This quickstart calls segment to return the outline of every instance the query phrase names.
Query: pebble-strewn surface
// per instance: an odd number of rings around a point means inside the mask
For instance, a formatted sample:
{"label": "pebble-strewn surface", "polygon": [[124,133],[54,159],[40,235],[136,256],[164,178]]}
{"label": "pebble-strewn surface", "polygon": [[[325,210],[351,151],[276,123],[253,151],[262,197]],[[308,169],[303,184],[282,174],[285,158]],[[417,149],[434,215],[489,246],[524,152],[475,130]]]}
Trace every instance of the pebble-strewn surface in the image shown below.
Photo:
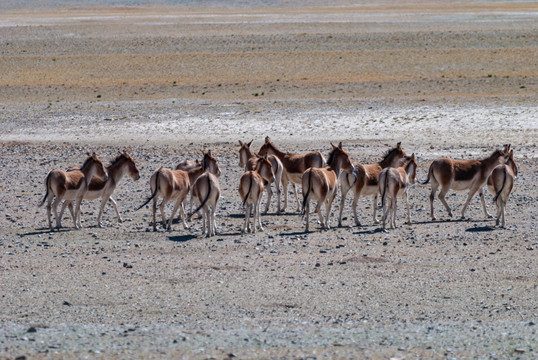
{"label": "pebble-strewn surface", "polygon": [[[348,8],[249,9],[186,13],[175,8],[79,9],[75,13],[10,9],[0,18],[0,358],[33,358],[536,358],[538,319],[538,190],[536,80],[536,4],[458,5],[450,10],[441,3],[395,7],[367,5]],[[471,203],[464,220],[458,220],[467,193],[450,192],[447,198],[456,218],[450,219],[436,198],[435,207],[439,221],[431,222],[429,214],[429,185],[415,185],[410,191],[412,225],[404,225],[405,203],[399,200],[398,228],[384,233],[372,220],[372,198],[360,199],[358,207],[362,227],[354,226],[350,194],[345,204],[344,227],[321,231],[313,219],[307,235],[290,190],[286,214],[276,215],[276,201],[262,218],[265,232],[241,235],[244,212],[237,190],[239,177],[238,140],[253,141],[252,149],[258,150],[267,134],[284,152],[320,151],[327,157],[331,142],[341,142],[354,161],[373,163],[400,140],[407,154],[415,153],[419,163],[417,181],[425,179],[429,165],[436,157],[482,158],[511,142],[520,171],[507,208],[506,229],[496,227],[494,218],[485,219],[477,196]],[[220,162],[222,195],[217,212],[218,235],[210,238],[201,237],[201,220],[194,217],[188,230],[175,223],[171,232],[152,231],[150,206],[134,211],[149,195],[149,177],[160,165],[171,168],[184,159],[201,159],[201,150],[210,149]],[[44,179],[50,169],[80,166],[89,151],[96,151],[106,164],[125,148],[134,157],[142,177],[137,181],[123,177],[114,195],[124,222],[117,223],[111,206],[105,207],[104,228],[95,227],[99,201],[82,203],[82,229],[77,231],[66,213],[61,231],[48,231],[45,209],[36,207],[44,195]],[[334,201],[331,224],[336,227],[341,195]],[[493,195],[485,195],[489,212],[494,213]]]}

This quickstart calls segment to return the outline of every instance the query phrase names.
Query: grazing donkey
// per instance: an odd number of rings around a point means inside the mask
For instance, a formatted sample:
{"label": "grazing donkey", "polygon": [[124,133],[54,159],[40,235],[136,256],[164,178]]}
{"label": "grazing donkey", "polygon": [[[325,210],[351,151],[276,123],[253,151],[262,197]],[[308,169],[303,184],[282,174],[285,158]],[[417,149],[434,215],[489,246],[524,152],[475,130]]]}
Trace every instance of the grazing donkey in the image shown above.
{"label": "grazing donkey", "polygon": [[389,150],[385,155],[382,160],[376,163],[363,165],[359,163],[354,163],[355,171],[355,176],[343,172],[340,177],[340,186],[342,195],[341,199],[338,225],[342,227],[342,215],[345,203],[347,193],[352,189],[354,196],[352,206],[355,222],[357,226],[362,226],[357,215],[357,203],[360,196],[373,196],[373,220],[375,224],[379,222],[376,217],[379,173],[385,168],[401,166],[409,159],[399,142],[394,148]]}
{"label": "grazing donkey", "polygon": [[[303,210],[306,216],[306,223],[305,232],[309,232],[309,222],[310,200],[317,200],[318,202],[315,209],[317,213],[323,229],[329,229],[329,220],[332,203],[337,193],[338,180],[341,170],[345,170],[348,174],[353,174],[354,167],[350,160],[347,152],[342,149],[342,142],[337,147],[331,144],[333,149],[329,155],[328,166],[321,168],[310,168],[305,171],[302,177],[303,205]],[[321,205],[325,203],[326,215],[324,220],[321,210]]]}
{"label": "grazing donkey", "polygon": [[513,187],[515,178],[518,174],[518,168],[513,156],[513,149],[505,156],[505,160],[504,164],[498,165],[494,168],[487,182],[489,191],[496,195],[493,200],[496,204],[497,209],[496,218],[496,224],[498,227],[502,215],[502,227],[505,228],[505,211],[506,203]]}
{"label": "grazing donkey", "polygon": [[325,160],[320,152],[316,151],[311,151],[304,154],[285,153],[281,151],[273,144],[268,136],[267,136],[264,143],[259,150],[258,155],[263,156],[266,154],[275,155],[281,161],[284,168],[282,179],[282,183],[284,195],[284,206],[282,209],[283,212],[287,206],[287,190],[288,182],[292,183],[293,188],[297,205],[297,211],[300,212],[300,205],[295,184],[301,184],[303,173],[310,167],[319,168],[325,165]]}
{"label": "grazing donkey", "polygon": [[379,176],[379,193],[381,194],[381,198],[383,210],[382,225],[384,231],[387,218],[392,229],[396,228],[397,196],[400,195],[404,197],[406,203],[407,213],[407,224],[411,224],[410,215],[410,210],[408,198],[409,187],[415,183],[416,170],[418,166],[414,154],[412,154],[410,159],[404,165],[397,168],[391,167],[383,169]]}
{"label": "grazing donkey", "polygon": [[64,200],[70,202],[75,200],[75,213],[73,217],[75,228],[81,229],[80,214],[80,205],[84,196],[88,190],[90,182],[95,175],[102,178],[105,182],[108,178],[108,174],[102,162],[94,152],[91,156],[88,152],[88,157],[80,168],[73,168],[67,171],[56,169],[50,171],[45,179],[46,194],[39,206],[40,208],[47,200],[47,216],[50,229],[53,230],[51,218],[51,210],[53,211],[56,221],[56,227],[61,229],[61,216],[58,216],[57,209],[60,202]]}
{"label": "grazing donkey", "polygon": [[453,217],[452,212],[445,199],[445,196],[450,189],[461,191],[469,189],[468,196],[461,213],[463,219],[467,207],[474,194],[478,191],[482,204],[485,216],[489,216],[486,207],[482,188],[485,184],[494,167],[498,165],[505,155],[503,151],[499,150],[495,150],[489,157],[479,160],[456,160],[448,158],[440,158],[433,161],[429,169],[427,179],[422,184],[427,184],[431,179],[431,191],[430,195],[431,215],[432,220],[435,220],[433,203],[436,191],[440,185],[442,187],[438,197],[445,207],[450,217]]}
{"label": "grazing donkey", "polygon": [[269,184],[274,181],[275,176],[273,170],[272,164],[268,159],[267,154],[263,157],[257,158],[256,161],[254,170],[247,170],[241,177],[239,187],[239,193],[245,207],[245,222],[241,232],[251,231],[250,223],[249,219],[251,210],[252,206],[254,214],[252,232],[256,234],[256,222],[258,222],[260,230],[264,230],[261,222],[260,213],[260,205],[265,181]]}
{"label": "grazing donkey", "polygon": [[[116,214],[119,224],[122,220],[117,207],[117,204],[112,195],[117,185],[121,179],[126,173],[135,181],[140,178],[139,171],[133,158],[124,151],[117,156],[106,169],[109,175],[107,180],[99,179],[95,177],[92,178],[87,192],[84,195],[83,199],[90,200],[101,198],[101,204],[98,216],[97,217],[97,225],[102,228],[103,226],[101,219],[105,206],[108,201],[112,204]],[[70,201],[64,201],[60,213],[60,219],[67,205],[73,218],[74,216],[73,203]]]}
{"label": "grazing donkey", "polygon": [[[245,168],[245,171],[255,170],[259,157],[251,152],[250,147],[252,142],[246,143],[239,141],[240,146],[239,153],[239,158],[240,166]],[[267,157],[271,164],[274,175],[274,180],[277,196],[277,214],[281,213],[280,195],[281,196],[280,186],[284,169],[281,161],[274,155],[269,155]],[[269,182],[265,187],[267,194],[267,201],[263,213],[265,214],[268,212],[272,196],[272,190]]]}

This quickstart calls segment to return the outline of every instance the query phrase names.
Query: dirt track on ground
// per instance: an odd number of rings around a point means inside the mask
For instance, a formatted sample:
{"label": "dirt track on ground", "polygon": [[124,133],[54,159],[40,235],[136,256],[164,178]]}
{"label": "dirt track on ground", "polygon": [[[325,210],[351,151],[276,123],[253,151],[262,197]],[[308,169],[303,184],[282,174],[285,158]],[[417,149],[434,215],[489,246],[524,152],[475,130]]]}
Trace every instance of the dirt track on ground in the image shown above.
{"label": "dirt track on ground", "polygon": [[[100,358],[228,358],[536,358],[538,306],[537,257],[537,88],[536,5],[531,3],[453,5],[408,3],[397,6],[366,5],[343,8],[282,8],[198,11],[183,8],[73,9],[66,11],[11,10],[0,16],[0,124],[0,309],[0,357],[59,358],[83,357]],[[263,220],[265,231],[255,235],[240,235],[243,213],[236,186],[243,170],[238,167],[238,140],[251,141],[256,151],[267,134],[285,151],[319,150],[327,157],[331,142],[341,141],[356,162],[374,163],[398,141],[419,160],[418,179],[424,179],[430,162],[437,157],[483,158],[505,143],[512,143],[520,171],[507,207],[507,229],[496,228],[494,219],[485,219],[478,198],[473,199],[465,220],[449,219],[438,200],[434,203],[441,221],[429,221],[429,186],[417,185],[411,189],[411,225],[403,225],[404,211],[400,206],[397,229],[384,233],[372,220],[372,199],[359,200],[359,214],[363,227],[353,226],[349,197],[345,206],[345,227],[322,231],[313,222],[307,235],[291,194],[286,215],[275,215],[275,203]],[[222,197],[217,211],[219,234],[209,239],[202,237],[198,218],[187,231],[178,222],[171,232],[151,232],[149,207],[134,211],[149,194],[148,179],[159,166],[174,167],[180,160],[201,158],[202,149],[211,149],[220,162]],[[106,163],[125,148],[136,159],[142,178],[137,182],[124,177],[115,194],[124,222],[118,225],[109,206],[104,213],[105,229],[95,227],[98,202],[83,202],[83,229],[74,231],[70,217],[63,217],[64,230],[49,232],[44,208],[36,208],[44,193],[43,180],[50,169],[81,165],[87,151],[95,150]],[[458,215],[467,194],[451,192],[447,200]],[[339,196],[333,208],[332,226],[337,224]],[[491,193],[486,196],[489,212],[494,212]]]}

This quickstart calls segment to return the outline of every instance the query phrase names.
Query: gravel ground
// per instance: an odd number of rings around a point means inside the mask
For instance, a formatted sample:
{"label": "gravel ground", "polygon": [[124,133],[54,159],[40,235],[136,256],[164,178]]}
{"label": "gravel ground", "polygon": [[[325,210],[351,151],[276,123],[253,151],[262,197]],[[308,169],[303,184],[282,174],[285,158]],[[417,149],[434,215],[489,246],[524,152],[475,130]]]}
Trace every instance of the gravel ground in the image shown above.
{"label": "gravel ground", "polygon": [[[458,4],[449,9],[440,2],[427,5],[408,3],[399,7],[364,5],[343,9],[315,7],[184,12],[175,8],[92,8],[64,11],[11,9],[0,16],[0,124],[0,358],[40,358],[536,358],[538,314],[537,164],[536,5],[531,3]],[[418,180],[425,179],[429,164],[437,157],[483,158],[507,142],[513,147],[520,171],[507,208],[507,228],[497,228],[493,219],[485,219],[478,198],[473,199],[465,220],[450,219],[436,199],[437,222],[429,221],[429,186],[416,185],[410,191],[412,225],[403,225],[404,213],[400,206],[397,229],[383,233],[372,220],[372,199],[358,201],[362,228],[353,225],[349,198],[345,204],[344,227],[321,231],[316,223],[308,235],[292,200],[285,215],[275,215],[275,203],[263,218],[264,233],[240,235],[244,214],[236,187],[243,170],[238,167],[238,140],[251,141],[256,151],[267,134],[285,151],[319,150],[327,157],[331,142],[342,141],[354,161],[373,163],[398,141],[419,159]],[[158,166],[174,167],[180,160],[201,158],[202,149],[212,149],[220,164],[222,196],[217,212],[219,233],[211,238],[201,237],[201,220],[194,218],[188,231],[176,222],[171,232],[151,231],[149,207],[134,211],[149,195],[149,177]],[[115,194],[124,222],[116,223],[111,207],[105,208],[104,229],[96,227],[97,201],[82,203],[82,230],[74,230],[71,218],[64,216],[62,231],[49,232],[44,208],[36,208],[44,193],[43,180],[50,169],[81,165],[87,151],[95,151],[107,163],[125,148],[137,160],[141,180],[122,179]],[[457,215],[464,203],[465,193],[450,192],[447,200]],[[333,208],[332,225],[337,223],[339,196]],[[490,213],[494,211],[491,193],[485,196]]]}

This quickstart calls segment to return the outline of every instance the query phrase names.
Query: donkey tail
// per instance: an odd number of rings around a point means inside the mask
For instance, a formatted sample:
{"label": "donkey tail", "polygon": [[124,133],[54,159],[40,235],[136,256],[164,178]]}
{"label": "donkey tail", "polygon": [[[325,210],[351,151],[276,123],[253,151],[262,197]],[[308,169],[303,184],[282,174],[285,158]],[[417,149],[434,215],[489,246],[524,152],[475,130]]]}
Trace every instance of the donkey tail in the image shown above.
{"label": "donkey tail", "polygon": [[309,197],[311,190],[312,185],[311,176],[312,172],[312,168],[310,168],[307,186],[306,193],[304,193],[303,199],[302,210],[303,214],[304,214],[306,207],[307,202],[309,201]]}
{"label": "donkey tail", "polygon": [[159,177],[160,171],[162,168],[162,167],[158,169],[157,172],[155,180],[155,187],[154,191],[150,197],[140,206],[134,211],[137,211],[139,210],[146,205],[153,199],[154,199],[158,192],[159,188]]}
{"label": "donkey tail", "polygon": [[385,174],[385,176],[383,190],[381,199],[382,203],[382,207],[385,208],[385,201],[388,184],[388,174]]}
{"label": "donkey tail", "polygon": [[432,178],[433,170],[433,163],[432,163],[429,168],[427,177],[425,181],[420,184],[424,185],[427,184],[430,180],[431,176]]}
{"label": "donkey tail", "polygon": [[51,173],[52,172],[49,172],[46,178],[45,183],[46,189],[46,193],[43,199],[38,205],[38,207],[42,207],[49,195],[49,188],[50,188],[49,184]]}
{"label": "donkey tail", "polygon": [[244,207],[246,203],[251,192],[252,186],[253,185],[252,176],[249,177],[250,181],[249,188],[246,195],[245,196],[243,200],[243,205]]}
{"label": "donkey tail", "polygon": [[206,197],[198,207],[191,213],[189,215],[186,220],[190,220],[192,216],[198,212],[199,210],[203,208],[209,199],[211,191],[211,183],[210,178],[211,177],[207,176],[208,182],[208,193]]}
{"label": "donkey tail", "polygon": [[505,186],[507,174],[506,170],[506,166],[504,166],[503,169],[504,170],[503,173],[504,177],[503,178],[503,182],[501,188],[497,193],[495,197],[493,198],[493,202],[495,203],[503,191]]}

